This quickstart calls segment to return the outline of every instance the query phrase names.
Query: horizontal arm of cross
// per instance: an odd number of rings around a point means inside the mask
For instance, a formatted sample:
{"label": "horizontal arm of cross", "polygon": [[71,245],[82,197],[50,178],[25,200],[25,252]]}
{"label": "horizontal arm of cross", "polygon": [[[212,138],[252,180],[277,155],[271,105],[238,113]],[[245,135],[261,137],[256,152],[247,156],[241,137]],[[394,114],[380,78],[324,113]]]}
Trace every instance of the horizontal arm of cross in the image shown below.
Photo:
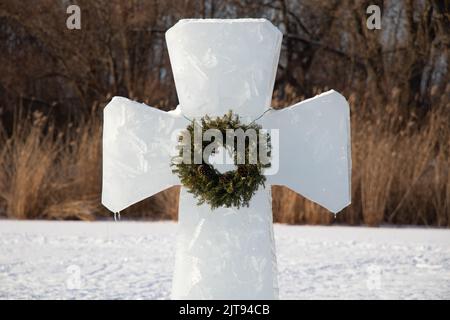
{"label": "horizontal arm of cross", "polygon": [[188,121],[176,110],[172,112],[167,112],[121,97],[114,97],[104,110],[103,147],[103,179],[102,202],[108,209],[114,212],[120,211],[131,205],[174,185],[180,184],[176,175],[172,174],[170,164],[177,141],[177,130],[185,128]]}
{"label": "horizontal arm of cross", "polygon": [[259,122],[267,129],[277,129],[279,133],[279,143],[273,146],[272,166],[275,166],[274,174],[267,176],[268,183],[275,185],[284,185],[333,212],[337,212],[351,203],[351,159],[349,106],[344,97],[333,89],[320,95],[293,105],[281,110],[275,110],[266,114]]}

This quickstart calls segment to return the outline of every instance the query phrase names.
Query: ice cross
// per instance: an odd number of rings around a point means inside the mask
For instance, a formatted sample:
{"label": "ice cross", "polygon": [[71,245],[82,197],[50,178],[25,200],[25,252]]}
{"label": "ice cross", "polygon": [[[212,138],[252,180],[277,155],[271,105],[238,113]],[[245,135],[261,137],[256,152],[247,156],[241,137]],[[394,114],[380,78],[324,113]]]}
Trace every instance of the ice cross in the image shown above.
{"label": "ice cross", "polygon": [[[273,233],[270,185],[284,185],[333,212],[338,212],[350,203],[350,175],[351,171],[349,109],[348,104],[343,96],[333,90],[281,110],[267,112],[258,122],[266,129],[279,129],[279,155],[279,173],[267,177],[266,189],[260,188],[252,199],[249,207],[239,209],[221,208],[211,211],[207,204],[198,206],[191,194],[181,189],[179,209],[179,227],[172,292],[172,298],[195,299],[272,299],[278,297],[276,261]],[[282,39],[282,33],[265,19],[252,19],[212,20],[191,19],[180,21],[166,32],[166,39],[179,101],[177,109],[169,113],[119,97],[114,97],[104,110],[103,163],[103,204],[113,212],[117,212],[164,189],[180,183],[171,171],[170,162],[176,143],[174,131],[188,126],[187,118],[197,118],[206,115],[221,116],[231,109],[245,119],[252,120],[262,114],[270,105]]]}

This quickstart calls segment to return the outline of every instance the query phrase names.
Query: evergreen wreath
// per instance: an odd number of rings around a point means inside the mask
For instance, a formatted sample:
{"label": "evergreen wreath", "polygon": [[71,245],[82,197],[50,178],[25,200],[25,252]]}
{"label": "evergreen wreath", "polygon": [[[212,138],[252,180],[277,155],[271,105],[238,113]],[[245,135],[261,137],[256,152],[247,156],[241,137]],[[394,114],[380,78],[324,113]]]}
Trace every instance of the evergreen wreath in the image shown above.
{"label": "evergreen wreath", "polygon": [[[208,203],[212,209],[220,207],[234,207],[239,208],[244,206],[248,207],[251,199],[258,189],[260,185],[264,185],[266,178],[263,174],[263,168],[270,168],[270,163],[266,164],[262,164],[258,156],[256,164],[249,164],[249,152],[250,148],[248,140],[245,143],[245,164],[237,164],[236,136],[234,143],[234,150],[225,150],[232,155],[237,168],[237,170],[220,173],[212,164],[204,162],[202,157],[202,164],[194,164],[193,158],[194,154],[194,139],[190,139],[191,160],[191,164],[187,164],[180,161],[173,161],[176,158],[183,158],[183,145],[182,147],[183,136],[179,136],[179,153],[171,162],[172,172],[178,176],[184,187],[198,199],[198,205]],[[264,151],[269,158],[271,153],[270,135],[266,133],[267,143],[263,144],[259,143],[261,126],[253,122],[249,124],[241,124],[239,116],[230,111],[222,117],[211,118],[207,115],[201,118],[197,124],[201,126],[202,136],[209,129],[218,129],[225,138],[227,129],[242,129],[244,132],[249,129],[255,130],[257,135],[258,141],[256,148],[259,156],[259,148],[264,147]],[[194,120],[185,128],[192,138],[194,136],[194,122],[198,120]],[[202,155],[205,147],[215,141],[202,141]],[[227,147],[222,144],[221,147]]]}

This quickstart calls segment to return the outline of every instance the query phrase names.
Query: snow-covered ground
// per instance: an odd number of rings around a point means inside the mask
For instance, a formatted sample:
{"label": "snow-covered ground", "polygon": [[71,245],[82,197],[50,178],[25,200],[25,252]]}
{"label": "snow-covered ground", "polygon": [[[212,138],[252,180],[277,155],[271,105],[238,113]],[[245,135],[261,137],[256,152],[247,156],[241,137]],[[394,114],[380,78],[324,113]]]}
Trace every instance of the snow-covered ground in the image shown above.
{"label": "snow-covered ground", "polygon": [[[166,299],[170,297],[171,281],[174,259],[176,224],[172,222],[92,222],[0,221],[0,299],[28,298],[37,299]],[[413,228],[316,227],[275,225],[275,233],[278,256],[280,298],[287,299],[450,299],[450,230]]]}

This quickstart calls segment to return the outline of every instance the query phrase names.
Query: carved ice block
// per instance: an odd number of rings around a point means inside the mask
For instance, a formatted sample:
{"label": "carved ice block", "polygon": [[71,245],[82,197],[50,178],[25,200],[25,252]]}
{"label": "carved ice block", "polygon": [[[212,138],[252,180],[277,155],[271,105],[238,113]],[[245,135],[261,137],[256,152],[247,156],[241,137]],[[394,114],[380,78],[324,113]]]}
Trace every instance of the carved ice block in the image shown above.
{"label": "carved ice block", "polygon": [[255,118],[270,106],[274,82],[276,74],[282,37],[281,32],[268,21],[264,19],[231,19],[227,20],[213,19],[189,19],[180,21],[166,32],[166,39],[181,110],[187,117],[201,117],[207,114],[215,116],[221,116],[232,109],[241,116]]}
{"label": "carved ice block", "polygon": [[252,199],[249,207],[237,209],[233,208],[219,208],[212,211],[208,205],[196,206],[197,201],[183,188],[180,196],[179,225],[175,271],[173,281],[172,299],[278,299],[277,272],[272,220],[271,194],[269,189],[260,188]]}
{"label": "carved ice block", "polygon": [[[179,208],[179,225],[172,297],[187,299],[273,299],[278,297],[275,247],[273,236],[270,184],[285,185],[333,212],[337,212],[350,203],[351,161],[349,107],[345,99],[338,93],[333,90],[280,111],[272,110],[256,121],[265,128],[279,130],[279,142],[272,146],[277,152],[271,161],[276,170],[267,176],[266,188],[260,188],[252,199],[248,208],[219,208],[212,211],[207,204],[198,206],[192,195],[182,187]],[[272,93],[281,45],[281,32],[265,19],[203,20],[180,20],[165,34],[180,104],[175,111],[166,113],[142,104],[118,97],[114,98],[105,110],[103,145],[103,184],[102,203],[112,211],[116,212],[180,182],[171,172],[170,159],[175,153],[177,130],[187,127],[188,120],[206,115],[221,116],[231,110],[242,117],[243,122],[254,120],[270,107]]]}

